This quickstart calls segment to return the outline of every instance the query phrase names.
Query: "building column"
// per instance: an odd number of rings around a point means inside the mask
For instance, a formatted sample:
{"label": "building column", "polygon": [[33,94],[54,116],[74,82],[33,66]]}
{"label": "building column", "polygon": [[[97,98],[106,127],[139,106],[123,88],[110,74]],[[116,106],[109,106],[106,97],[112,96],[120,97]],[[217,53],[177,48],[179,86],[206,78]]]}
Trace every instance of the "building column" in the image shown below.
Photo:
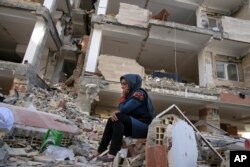
{"label": "building column", "polygon": [[45,74],[48,62],[49,49],[47,48],[45,48],[43,52],[42,58],[41,59],[40,64],[38,68],[38,73],[39,77],[43,79]]}
{"label": "building column", "polygon": [[207,28],[208,26],[208,20],[207,15],[205,11],[206,10],[205,8],[200,6],[196,11],[196,26],[200,28]]}
{"label": "building column", "polygon": [[91,111],[93,110],[92,105],[96,100],[99,96],[101,79],[100,77],[90,76],[84,76],[80,78],[80,91],[79,89],[78,94],[77,103],[79,104],[80,110],[83,113],[90,115]]}
{"label": "building column", "polygon": [[[23,59],[23,64],[30,64],[35,68],[33,69],[38,70],[39,65],[47,39],[49,33],[49,29],[46,23],[42,17],[37,17],[37,20],[30,39],[25,55]],[[58,0],[45,0],[43,5],[49,9],[50,13],[52,13],[55,11],[56,7],[56,1]]]}
{"label": "building column", "polygon": [[[199,120],[202,120],[211,125],[217,128],[220,128],[220,118],[219,111],[218,107],[214,106],[207,106],[199,110]],[[202,131],[211,132],[211,133],[216,132],[214,128],[212,128],[209,126],[205,124],[205,125],[198,126],[198,129]]]}
{"label": "building column", "polygon": [[48,59],[48,63],[46,68],[44,79],[45,80],[49,82],[53,81],[52,80],[56,65],[57,61],[56,58],[57,60],[57,54],[59,54],[59,52],[54,52],[56,53],[49,53]]}
{"label": "building column", "polygon": [[51,82],[53,83],[57,83],[59,81],[61,74],[62,69],[63,67],[65,54],[61,52],[60,51],[57,55],[56,60],[56,65],[54,70],[53,75]]}
{"label": "building column", "polygon": [[205,57],[203,49],[198,55],[198,61],[199,77],[199,85],[202,86],[206,86],[206,79],[205,64]]}
{"label": "building column", "polygon": [[213,87],[215,86],[214,79],[214,70],[216,69],[213,69],[213,58],[212,52],[208,51],[202,51],[198,54],[198,58],[199,76],[199,85],[202,86],[209,87]]}
{"label": "building column", "polygon": [[99,3],[97,10],[97,14],[101,14],[106,15],[107,13],[108,6],[109,0],[100,0]]}
{"label": "building column", "polygon": [[243,58],[242,63],[242,65],[244,77],[244,82],[246,87],[250,87],[250,53],[249,53]]}
{"label": "building column", "polygon": [[88,72],[96,72],[97,63],[100,52],[101,45],[102,41],[102,30],[95,28],[92,31],[90,41],[89,48],[89,52],[88,50],[85,66],[85,71]]}

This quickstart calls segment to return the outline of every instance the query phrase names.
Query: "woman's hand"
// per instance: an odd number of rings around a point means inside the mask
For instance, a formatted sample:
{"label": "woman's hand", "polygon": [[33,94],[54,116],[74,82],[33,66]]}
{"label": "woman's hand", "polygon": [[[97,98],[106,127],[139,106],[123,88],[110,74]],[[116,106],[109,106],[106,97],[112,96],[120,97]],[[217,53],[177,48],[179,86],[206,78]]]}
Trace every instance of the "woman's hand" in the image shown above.
{"label": "woman's hand", "polygon": [[118,120],[117,115],[116,117],[116,113],[119,113],[119,111],[114,111],[111,115],[111,119],[113,122]]}
{"label": "woman's hand", "polygon": [[127,87],[123,89],[122,92],[122,96],[126,96],[125,97],[129,94],[129,88]]}

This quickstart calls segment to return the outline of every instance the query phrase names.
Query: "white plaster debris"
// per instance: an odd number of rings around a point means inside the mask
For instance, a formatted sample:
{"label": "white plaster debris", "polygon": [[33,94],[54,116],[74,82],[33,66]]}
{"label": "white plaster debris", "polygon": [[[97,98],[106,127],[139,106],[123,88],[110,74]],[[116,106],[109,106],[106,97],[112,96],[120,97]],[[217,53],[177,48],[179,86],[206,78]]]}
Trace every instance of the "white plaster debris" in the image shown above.
{"label": "white plaster debris", "polygon": [[197,166],[198,153],[196,140],[194,131],[192,127],[188,125],[185,121],[181,120],[179,120],[172,126],[171,130],[172,146],[169,152],[173,155],[172,159],[170,160],[174,161],[171,163],[169,160],[169,164],[174,164],[171,166],[175,167],[182,166],[194,167]]}
{"label": "white plaster debris", "polygon": [[128,25],[133,25],[140,26],[146,28],[148,27],[148,23],[150,18],[152,14],[149,10],[141,8],[139,6],[127,4],[125,3],[120,3],[120,6],[118,16],[117,14],[116,18],[120,23]]}
{"label": "white plaster debris", "polygon": [[127,58],[119,57],[111,55],[100,55],[99,59],[99,63],[98,68],[101,72],[105,79],[106,80],[111,81],[120,82],[120,76],[122,76],[129,73],[139,74],[140,76],[144,77],[145,73],[145,70],[143,66],[139,65],[136,61],[137,60]]}

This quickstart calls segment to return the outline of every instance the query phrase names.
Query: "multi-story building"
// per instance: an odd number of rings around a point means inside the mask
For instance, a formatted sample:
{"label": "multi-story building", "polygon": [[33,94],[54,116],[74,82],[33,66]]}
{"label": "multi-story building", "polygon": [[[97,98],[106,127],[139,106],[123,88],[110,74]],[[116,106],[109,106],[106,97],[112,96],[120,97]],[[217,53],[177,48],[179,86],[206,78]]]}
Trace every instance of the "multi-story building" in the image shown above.
{"label": "multi-story building", "polygon": [[87,23],[88,21],[88,16],[87,11],[92,11],[92,5],[87,4],[78,0],[71,1],[69,0],[0,0],[0,32],[1,36],[0,53],[0,80],[1,93],[8,94],[10,89],[16,89],[21,92],[25,92],[30,84],[46,88],[48,83],[57,83],[63,75],[61,74],[68,74],[69,77],[73,72],[79,58],[83,56],[77,47],[78,42],[84,35],[88,34],[89,30]]}
{"label": "multi-story building", "polygon": [[[80,104],[83,111],[89,113],[94,110],[95,112],[116,110],[117,100],[121,92],[119,82],[120,75],[127,73],[140,73],[144,78],[144,86],[148,91],[153,100],[155,108],[158,113],[162,111],[172,104],[178,105],[192,121],[204,120],[233,134],[249,131],[250,85],[250,56],[249,52],[250,46],[250,13],[248,0],[163,0],[99,0],[99,2],[91,0],[0,0],[0,32],[1,36],[0,43],[0,83],[1,93],[8,94],[10,90],[16,89],[21,92],[25,92],[30,84],[46,88],[48,83],[58,83],[62,78],[62,74],[72,75],[75,68],[78,76],[81,72],[81,67],[85,56],[84,67],[81,77],[79,96]],[[88,42],[86,57],[77,46],[82,39],[85,49]],[[96,13],[92,16],[91,33],[90,30],[90,16],[94,8]],[[89,41],[82,36],[91,34]]]}
{"label": "multi-story building", "polygon": [[[79,97],[83,111],[91,111],[91,103],[97,94],[93,94],[99,92],[99,102],[95,103],[95,111],[103,110],[110,111],[115,110],[120,92],[119,80],[120,74],[131,72],[139,73],[144,76],[144,85],[148,90],[153,100],[156,111],[161,112],[172,104],[178,105],[192,121],[204,120],[233,134],[250,131],[249,123],[250,119],[250,92],[249,88],[250,74],[250,30],[250,11],[249,1],[245,0],[174,0],[101,0],[96,9],[96,15],[92,15],[92,29],[88,49],[86,54],[84,70],[81,77],[82,90]],[[162,76],[173,78],[175,82],[160,77]],[[166,72],[155,72],[163,69]],[[149,77],[152,73],[154,78]],[[165,16],[161,15],[160,10]],[[91,94],[94,96],[86,96]]]}

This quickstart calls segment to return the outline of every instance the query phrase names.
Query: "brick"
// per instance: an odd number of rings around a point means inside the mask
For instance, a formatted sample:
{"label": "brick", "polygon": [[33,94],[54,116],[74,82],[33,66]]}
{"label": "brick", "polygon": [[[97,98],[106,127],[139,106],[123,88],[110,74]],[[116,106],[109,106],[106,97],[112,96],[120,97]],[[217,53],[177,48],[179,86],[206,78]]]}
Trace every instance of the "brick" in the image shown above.
{"label": "brick", "polygon": [[245,94],[245,98],[240,98],[240,96],[238,95],[229,94],[225,93],[221,93],[220,96],[220,101],[222,102],[226,102],[234,104],[246,104],[250,105],[250,96],[246,95]]}

